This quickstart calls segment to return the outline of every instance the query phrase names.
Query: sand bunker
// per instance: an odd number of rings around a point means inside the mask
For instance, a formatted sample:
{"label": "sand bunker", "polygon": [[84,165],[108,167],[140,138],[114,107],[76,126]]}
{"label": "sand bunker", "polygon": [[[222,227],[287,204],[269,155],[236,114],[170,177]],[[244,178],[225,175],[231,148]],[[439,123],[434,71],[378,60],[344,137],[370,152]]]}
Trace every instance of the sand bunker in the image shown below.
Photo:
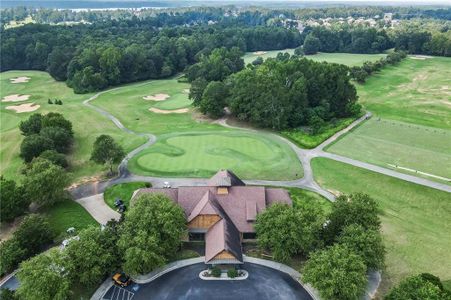
{"label": "sand bunker", "polygon": [[257,51],[252,54],[256,55],[263,55],[267,53],[266,51]]}
{"label": "sand bunker", "polygon": [[179,114],[184,113],[186,113],[190,110],[187,108],[185,108],[173,110],[163,110],[156,108],[150,108],[149,111],[160,114],[168,114],[175,113]]}
{"label": "sand bunker", "polygon": [[4,102],[16,102],[25,101],[29,99],[30,95],[26,95],[12,94],[14,95],[10,95],[3,97],[1,101]]}
{"label": "sand bunker", "polygon": [[147,96],[143,97],[144,100],[161,101],[163,101],[170,97],[168,94],[154,94],[156,95]]}
{"label": "sand bunker", "polygon": [[27,77],[17,77],[15,78],[10,78],[10,82],[15,84],[16,83],[24,83],[28,82],[31,78]]}
{"label": "sand bunker", "polygon": [[27,104],[23,104],[11,106],[7,106],[6,109],[11,110],[15,110],[17,114],[18,113],[31,112],[36,110],[40,108],[40,105],[35,105],[35,103],[25,103]]}
{"label": "sand bunker", "polygon": [[418,55],[411,55],[410,58],[419,60],[423,60],[433,58],[432,56]]}

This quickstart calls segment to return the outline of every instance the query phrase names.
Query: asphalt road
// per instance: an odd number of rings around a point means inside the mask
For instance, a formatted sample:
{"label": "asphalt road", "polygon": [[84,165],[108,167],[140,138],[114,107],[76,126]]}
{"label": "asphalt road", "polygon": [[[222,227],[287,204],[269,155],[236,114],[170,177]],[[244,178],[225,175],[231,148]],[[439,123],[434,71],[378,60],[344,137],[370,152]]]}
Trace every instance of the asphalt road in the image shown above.
{"label": "asphalt road", "polygon": [[145,285],[139,285],[138,291],[134,291],[132,287],[126,289],[126,291],[122,291],[117,288],[113,287],[105,294],[104,299],[115,300],[121,300],[129,298],[133,292],[133,300],[187,300],[222,299],[271,300],[277,299],[290,300],[311,300],[312,298],[304,289],[300,284],[288,275],[279,271],[258,265],[246,264],[243,268],[249,272],[249,276],[247,280],[233,281],[211,281],[201,280],[198,275],[201,271],[206,269],[205,264],[197,264],[172,271]]}

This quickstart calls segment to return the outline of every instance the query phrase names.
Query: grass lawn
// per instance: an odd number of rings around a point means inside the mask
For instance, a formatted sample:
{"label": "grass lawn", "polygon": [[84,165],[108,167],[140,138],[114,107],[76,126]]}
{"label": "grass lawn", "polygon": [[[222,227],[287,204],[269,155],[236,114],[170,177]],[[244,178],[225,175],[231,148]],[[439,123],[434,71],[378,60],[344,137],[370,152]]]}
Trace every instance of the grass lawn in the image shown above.
{"label": "grass lawn", "polygon": [[338,191],[346,193],[363,192],[368,194],[378,201],[381,209],[382,231],[387,252],[386,257],[386,270],[383,275],[382,293],[386,292],[391,286],[407,276],[424,272],[435,274],[445,281],[450,280],[449,264],[451,260],[451,240],[449,236],[451,229],[451,194],[397,179],[324,158],[315,158],[312,162],[315,178],[320,185],[332,191]]}
{"label": "grass lawn", "polygon": [[[358,66],[362,65],[366,61],[375,61],[386,56],[386,54],[362,54],[340,53],[319,53],[315,55],[309,55],[305,56],[306,58],[321,62],[326,61],[326,62],[344,64],[350,66]],[[260,56],[264,58],[276,57],[279,52],[285,53],[294,54],[294,49],[287,49],[283,50],[266,51],[266,53]],[[260,55],[255,55],[254,52],[247,52],[243,58],[246,64],[250,63],[256,59]]]}
{"label": "grass lawn", "polygon": [[74,201],[70,200],[66,200],[51,207],[42,212],[47,216],[51,227],[56,234],[60,237],[64,235],[67,229],[74,226],[77,232],[92,225],[99,225],[96,221],[81,205]]}
{"label": "grass lawn", "polygon": [[[108,134],[112,136],[123,146],[126,151],[130,151],[145,142],[145,138],[125,133],[117,128],[114,124],[105,117],[82,105],[82,101],[89,98],[91,94],[78,95],[73,93],[72,89],[68,88],[65,83],[53,80],[48,73],[37,71],[9,71],[0,73],[0,98],[14,94],[24,94],[31,95],[28,101],[18,102],[0,102],[0,173],[8,178],[21,179],[20,170],[23,161],[19,158],[20,144],[23,137],[18,128],[19,122],[26,119],[33,113],[18,113],[6,109],[7,106],[33,102],[41,106],[35,113],[59,112],[72,122],[75,135],[75,142],[72,153],[69,157],[71,164],[70,170],[73,181],[79,181],[82,177],[99,175],[106,169],[89,161],[92,145],[96,137],[101,134]],[[21,76],[31,77],[30,82],[13,84],[8,79]],[[53,99],[57,98],[63,101],[63,105],[51,105],[46,102],[49,98]]]}
{"label": "grass lawn", "polygon": [[310,202],[318,202],[322,208],[325,214],[329,214],[331,212],[332,206],[332,202],[331,202],[322,196],[314,192],[299,188],[284,188],[289,191],[291,199],[293,200],[293,205],[296,207],[297,203],[305,201]]}
{"label": "grass lawn", "polygon": [[194,132],[182,134],[177,133],[160,136],[156,144],[140,153],[131,159],[129,166],[130,170],[137,174],[143,175],[164,176],[210,177],[220,169],[226,168],[233,170],[240,178],[267,179],[279,180],[286,179],[292,179],[302,177],[302,169],[296,156],[287,145],[276,138],[266,134],[253,133],[238,131],[217,131],[213,132]]}
{"label": "grass lawn", "polygon": [[295,143],[300,147],[310,149],[314,148],[333,135],[337,132],[345,128],[351,124],[356,118],[345,118],[340,120],[335,124],[329,124],[325,126],[322,132],[317,134],[312,134],[300,129],[294,129],[281,132],[281,135],[289,139]]}
{"label": "grass lawn", "polygon": [[[328,151],[385,167],[390,168],[389,164],[404,167],[447,178],[451,178],[451,130],[445,130],[384,119],[379,120],[374,117],[358,127],[354,129],[344,137],[328,148]],[[407,172],[413,175],[419,175],[414,172]],[[434,179],[428,176],[425,178]],[[403,171],[398,168],[397,171]]]}
{"label": "grass lawn", "polygon": [[[116,198],[120,198],[129,209],[130,205],[130,200],[135,190],[146,187],[146,182],[131,182],[129,183],[124,183],[113,185],[107,188],[104,193],[104,200],[108,206],[115,210],[114,202]],[[147,184],[151,186],[148,182]]]}
{"label": "grass lawn", "polygon": [[450,83],[451,73],[451,58],[441,57],[435,57],[423,60],[408,58],[403,61],[397,66],[387,66],[380,72],[371,76],[364,85],[357,85],[358,95],[362,104],[377,117],[391,119],[409,123],[451,130],[451,87]]}

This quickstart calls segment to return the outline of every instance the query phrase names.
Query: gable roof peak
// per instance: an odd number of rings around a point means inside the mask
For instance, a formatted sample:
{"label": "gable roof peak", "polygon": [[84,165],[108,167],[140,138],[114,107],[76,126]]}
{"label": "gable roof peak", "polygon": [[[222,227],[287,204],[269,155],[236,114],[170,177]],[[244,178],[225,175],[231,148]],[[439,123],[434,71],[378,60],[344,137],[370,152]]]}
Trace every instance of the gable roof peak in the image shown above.
{"label": "gable roof peak", "polygon": [[242,180],[231,171],[226,169],[221,169],[213,176],[208,180],[208,186],[221,187],[240,186],[244,186],[245,184]]}

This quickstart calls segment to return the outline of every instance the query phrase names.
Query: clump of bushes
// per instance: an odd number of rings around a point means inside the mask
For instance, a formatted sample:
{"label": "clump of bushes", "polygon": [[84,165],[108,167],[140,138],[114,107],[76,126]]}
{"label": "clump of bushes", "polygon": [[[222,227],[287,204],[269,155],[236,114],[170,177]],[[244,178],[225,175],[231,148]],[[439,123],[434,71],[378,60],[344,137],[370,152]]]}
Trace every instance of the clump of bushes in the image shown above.
{"label": "clump of bushes", "polygon": [[62,100],[58,99],[54,99],[52,102],[52,99],[49,98],[48,100],[48,104],[50,104],[63,105],[63,104]]}
{"label": "clump of bushes", "polygon": [[239,276],[237,275],[239,275],[237,270],[234,268],[230,269],[227,272],[227,274],[229,278],[234,278]]}
{"label": "clump of bushes", "polygon": [[216,266],[210,269],[210,274],[215,277],[220,277],[222,272],[220,268]]}

